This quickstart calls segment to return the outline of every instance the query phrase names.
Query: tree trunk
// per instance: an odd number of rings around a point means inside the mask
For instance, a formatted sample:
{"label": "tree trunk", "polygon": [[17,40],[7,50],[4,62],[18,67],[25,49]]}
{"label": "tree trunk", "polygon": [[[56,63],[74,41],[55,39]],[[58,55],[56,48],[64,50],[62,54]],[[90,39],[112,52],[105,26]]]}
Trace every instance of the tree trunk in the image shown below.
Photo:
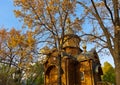
{"label": "tree trunk", "polygon": [[115,67],[116,72],[115,70],[116,80],[116,85],[120,85],[119,82],[120,84],[120,64]]}
{"label": "tree trunk", "polygon": [[120,39],[119,41],[120,37],[119,38],[120,34],[120,29],[119,31],[116,25],[115,29],[115,33],[114,46],[114,55],[113,56],[115,65],[115,69],[116,81],[116,85],[120,85]]}
{"label": "tree trunk", "polygon": [[116,81],[116,85],[120,85],[120,55],[118,60],[118,57],[115,61],[115,69]]}
{"label": "tree trunk", "polygon": [[58,55],[58,85],[62,85],[61,78],[61,74],[62,76],[61,71],[61,55]]}
{"label": "tree trunk", "polygon": [[114,30],[115,34],[114,43],[114,52],[115,50],[114,54],[113,59],[114,57],[115,67],[116,81],[116,85],[120,85],[120,24],[119,20],[120,22],[119,18],[120,20],[119,15],[119,8],[118,10],[119,6],[119,1],[117,0],[112,0],[113,4],[114,12],[114,16],[115,26]]}

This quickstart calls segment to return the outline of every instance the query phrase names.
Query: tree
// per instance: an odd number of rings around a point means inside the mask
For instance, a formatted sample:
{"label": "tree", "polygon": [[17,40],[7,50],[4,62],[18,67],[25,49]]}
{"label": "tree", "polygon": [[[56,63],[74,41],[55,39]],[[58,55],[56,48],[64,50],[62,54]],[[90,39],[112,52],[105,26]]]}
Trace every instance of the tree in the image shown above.
{"label": "tree", "polygon": [[14,81],[13,76],[12,74],[13,74],[15,69],[13,68],[10,69],[10,72],[6,72],[9,66],[9,65],[0,64],[0,84],[3,85],[9,85],[7,84],[12,85],[16,85],[17,84],[18,85],[16,81],[15,83],[15,79]]}
{"label": "tree", "polygon": [[[120,5],[119,0],[88,0],[86,1],[82,0],[78,0],[77,3],[78,4],[80,5],[79,8],[81,7],[83,10],[83,14],[84,14],[87,16],[83,19],[85,19],[85,23],[83,24],[87,25],[85,24],[90,25],[89,27],[87,26],[90,30],[86,32],[85,31],[83,36],[87,36],[89,37],[85,39],[88,39],[90,42],[95,43],[96,43],[96,46],[100,49],[99,51],[103,50],[103,49],[107,48],[112,56],[115,64],[115,69],[116,81],[116,85],[120,85],[120,62],[119,64],[120,60],[120,36],[119,38],[120,34],[120,16],[119,18],[120,12]],[[89,24],[88,23],[89,21]]]}
{"label": "tree", "polygon": [[[62,50],[64,42],[64,38],[65,32],[68,30],[65,28],[72,28],[72,27],[76,28],[76,30],[80,29],[80,23],[83,22],[79,20],[79,18],[74,17],[74,19],[73,19],[75,4],[76,4],[74,0],[14,0],[15,6],[16,6],[20,9],[18,9],[14,11],[17,18],[18,16],[24,22],[24,26],[28,26],[30,28],[35,31],[35,35],[38,35],[38,37],[35,37],[38,39],[38,43],[45,43],[43,44],[51,48],[56,48],[59,54],[58,55],[58,85],[61,85],[61,62]],[[41,44],[40,46],[42,46]]]}
{"label": "tree", "polygon": [[[43,36],[39,38],[39,42],[47,42],[48,45],[49,43],[48,47],[56,47],[60,54],[61,52],[62,54],[61,50],[64,43],[64,38],[65,32],[67,27],[72,28],[75,30],[81,30],[81,26],[83,30],[82,31],[78,31],[80,36],[82,37],[88,41],[89,41],[97,44],[95,45],[99,50],[99,52],[105,49],[108,49],[114,60],[115,64],[116,84],[119,85],[120,77],[119,71],[120,71],[120,45],[120,34],[119,11],[119,1],[117,0],[86,0],[88,1],[82,0],[30,0],[32,1],[26,0],[15,0],[15,6],[19,7],[19,9],[17,10],[15,10],[16,17],[22,18],[20,19],[24,21],[24,25],[26,25],[30,28],[32,28],[35,30],[36,34],[42,35]],[[82,36],[84,36],[89,36],[86,38]],[[76,13],[76,16],[72,16],[72,14],[75,15]],[[68,21],[69,24],[65,23]],[[62,43],[60,43],[60,38],[61,40]],[[59,82],[60,80],[60,75],[59,76]],[[60,69],[58,73],[60,74],[60,73]],[[85,29],[89,28],[88,29],[88,30]],[[60,58],[62,57],[57,57]],[[82,26],[81,24],[82,22]],[[44,33],[44,37],[43,35]]]}
{"label": "tree", "polygon": [[104,76],[103,74],[102,80],[105,81],[109,82],[115,85],[115,70],[110,63],[106,62],[105,61],[103,68],[102,67],[103,72]]}
{"label": "tree", "polygon": [[20,71],[19,78],[19,82],[21,81],[23,73],[22,75],[22,71],[29,67],[30,66],[30,62],[34,61],[33,60],[34,54],[33,52],[35,48],[35,40],[32,35],[32,32],[28,32],[25,34],[20,33],[22,32],[15,30],[14,28],[9,31],[4,30],[6,29],[1,29],[0,32],[0,64],[4,64],[2,65],[7,68],[4,69],[4,73],[7,74],[8,74],[7,79],[12,78],[13,74],[16,74],[17,76],[16,72]]}
{"label": "tree", "polygon": [[35,63],[31,63],[31,64],[30,68],[26,71],[25,75],[27,76],[26,83],[26,85],[33,85],[33,84],[37,85],[41,84],[39,85],[44,85],[44,76],[43,72],[44,72],[43,64],[39,63],[41,62],[37,62]]}

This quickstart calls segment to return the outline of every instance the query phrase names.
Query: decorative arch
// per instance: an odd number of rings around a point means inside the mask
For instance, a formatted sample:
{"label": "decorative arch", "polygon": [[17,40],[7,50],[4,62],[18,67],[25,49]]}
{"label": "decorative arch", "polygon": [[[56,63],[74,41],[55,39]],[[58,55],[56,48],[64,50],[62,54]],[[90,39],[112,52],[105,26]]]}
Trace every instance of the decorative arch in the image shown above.
{"label": "decorative arch", "polygon": [[48,67],[45,73],[45,78],[46,84],[44,85],[57,85],[58,75],[57,77],[58,71],[58,70],[56,66],[54,65],[52,65]]}
{"label": "decorative arch", "polygon": [[[57,85],[58,79],[58,69],[56,65],[53,65],[49,66],[45,72],[45,85]],[[62,75],[63,73],[63,68],[62,70]]]}
{"label": "decorative arch", "polygon": [[51,70],[56,68],[57,71],[57,66],[53,65],[52,65],[50,66],[49,66],[45,72],[45,75],[49,76],[49,74]]}

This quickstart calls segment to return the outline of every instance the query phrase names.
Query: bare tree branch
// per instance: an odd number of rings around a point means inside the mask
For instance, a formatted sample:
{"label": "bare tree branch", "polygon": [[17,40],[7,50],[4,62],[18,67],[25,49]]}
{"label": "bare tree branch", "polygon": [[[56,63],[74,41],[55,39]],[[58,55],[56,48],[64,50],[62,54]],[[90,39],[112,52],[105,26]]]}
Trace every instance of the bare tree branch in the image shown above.
{"label": "bare tree branch", "polygon": [[103,0],[107,9],[110,14],[112,21],[113,25],[115,25],[115,24],[112,12],[108,6],[106,0]]}
{"label": "bare tree branch", "polygon": [[78,37],[88,36],[92,36],[102,41],[102,42],[106,43],[108,42],[101,38],[103,36],[96,36],[92,34],[84,34]]}
{"label": "bare tree branch", "polygon": [[[82,5],[85,9],[88,9],[89,11],[93,16],[95,16],[96,19],[98,20],[99,24],[102,29],[106,37],[108,45],[109,44],[109,49],[110,49],[112,55],[113,54],[113,48],[112,48],[112,44],[110,39],[110,37],[113,36],[108,32],[107,28],[104,26],[103,21],[101,19],[97,10],[95,4],[93,0],[91,0],[92,4],[95,10],[95,13],[91,9],[89,9],[89,7],[86,6],[86,5],[80,2],[77,2],[78,4]],[[96,14],[95,14],[96,13]]]}

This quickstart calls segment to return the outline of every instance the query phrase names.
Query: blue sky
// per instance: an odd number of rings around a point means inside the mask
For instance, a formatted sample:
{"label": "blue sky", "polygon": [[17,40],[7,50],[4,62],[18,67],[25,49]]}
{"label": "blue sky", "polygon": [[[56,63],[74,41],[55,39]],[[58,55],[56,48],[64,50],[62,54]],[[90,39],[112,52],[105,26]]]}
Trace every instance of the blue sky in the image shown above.
{"label": "blue sky", "polygon": [[[3,27],[7,29],[11,29],[13,27],[17,29],[21,29],[22,28],[22,24],[23,23],[19,22],[19,19],[15,17],[13,10],[15,9],[14,5],[13,4],[13,0],[0,0],[0,29]],[[103,56],[101,57],[100,58],[100,59],[102,66],[104,62],[107,61],[109,61],[114,67],[114,63],[112,57],[107,56]],[[88,48],[89,51],[92,47],[91,45],[90,48]]]}
{"label": "blue sky", "polygon": [[14,5],[13,4],[13,0],[0,0],[0,28],[5,27],[3,28],[9,29],[13,27],[17,29],[21,29],[22,25],[22,22],[21,24],[17,18],[15,18],[13,10],[15,9]]}

